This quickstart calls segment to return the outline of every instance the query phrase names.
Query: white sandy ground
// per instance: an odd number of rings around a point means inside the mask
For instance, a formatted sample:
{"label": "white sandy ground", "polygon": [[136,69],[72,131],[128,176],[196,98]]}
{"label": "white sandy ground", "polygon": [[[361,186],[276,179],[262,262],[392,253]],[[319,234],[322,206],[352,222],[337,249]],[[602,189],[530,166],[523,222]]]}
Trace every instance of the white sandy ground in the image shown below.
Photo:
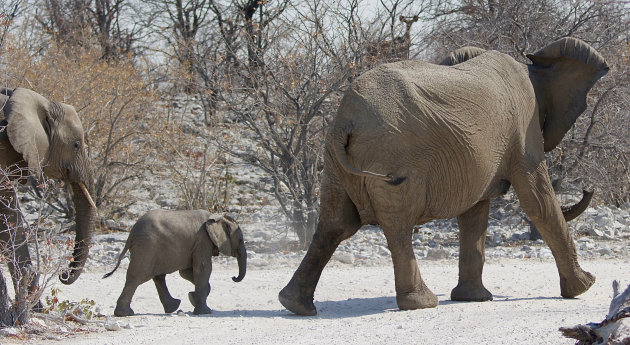
{"label": "white sandy ground", "polygon": [[[449,295],[457,280],[457,261],[452,259],[437,261],[420,261],[420,269],[425,282],[440,297],[438,308],[410,311],[398,311],[395,301],[392,265],[368,267],[331,262],[324,272],[316,291],[315,300],[319,313],[316,317],[301,317],[288,312],[277,300],[278,291],[289,281],[295,267],[270,268],[251,267],[242,283],[235,283],[229,278],[237,273],[236,262],[216,263],[210,281],[213,288],[207,301],[214,313],[195,317],[186,296],[193,286],[175,274],[167,276],[167,283],[174,297],[182,299],[181,314],[164,314],[152,281],[141,285],[134,296],[132,307],[136,313],[134,317],[116,318],[121,325],[130,324],[131,328],[118,331],[101,331],[69,336],[56,336],[57,340],[34,340],[39,344],[269,344],[571,344],[575,341],[561,337],[558,327],[601,321],[606,315],[612,295],[611,281],[619,278],[624,288],[630,278],[629,259],[581,260],[582,267],[596,275],[597,281],[589,291],[575,299],[562,299],[559,295],[559,279],[553,260],[500,258],[487,260],[484,272],[484,284],[494,295],[494,301],[466,303],[449,301]],[[101,280],[102,272],[86,272],[72,286],[55,285],[61,288],[61,298],[77,301],[83,298],[94,299],[105,315],[112,315],[115,304],[124,283],[125,269],[121,267],[111,278]],[[6,337],[1,343],[19,342]]]}

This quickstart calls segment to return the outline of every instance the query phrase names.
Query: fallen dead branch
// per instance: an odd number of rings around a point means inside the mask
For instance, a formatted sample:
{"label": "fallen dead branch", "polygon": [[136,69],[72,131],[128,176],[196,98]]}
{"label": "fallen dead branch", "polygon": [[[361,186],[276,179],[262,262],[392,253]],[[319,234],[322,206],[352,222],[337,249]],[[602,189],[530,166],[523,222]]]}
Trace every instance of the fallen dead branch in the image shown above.
{"label": "fallen dead branch", "polygon": [[588,345],[592,344],[601,345],[607,344],[614,345],[630,345],[630,319],[627,318],[630,316],[630,284],[623,293],[619,293],[619,282],[615,280],[613,283],[613,298],[610,304],[609,312],[604,320],[598,323],[590,323],[567,328],[563,327],[558,329],[565,337],[578,340],[575,345]]}

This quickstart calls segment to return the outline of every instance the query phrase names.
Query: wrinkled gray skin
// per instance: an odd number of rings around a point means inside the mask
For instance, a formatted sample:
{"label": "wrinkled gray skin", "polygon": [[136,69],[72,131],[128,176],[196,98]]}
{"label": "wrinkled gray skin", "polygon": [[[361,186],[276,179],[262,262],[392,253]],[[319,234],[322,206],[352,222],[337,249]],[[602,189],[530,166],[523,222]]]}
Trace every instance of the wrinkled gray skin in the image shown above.
{"label": "wrinkled gray skin", "polygon": [[[71,284],[79,277],[88,255],[92,232],[94,228],[97,211],[89,194],[93,189],[92,166],[85,149],[83,128],[80,120],[73,106],[57,102],[50,101],[32,90],[21,88],[0,90],[0,114],[3,118],[0,128],[0,168],[10,174],[9,179],[25,183],[29,174],[64,180],[71,188],[73,201],[76,212],[76,233],[73,259],[67,271],[59,277],[63,284]],[[20,227],[18,231],[13,237],[17,245],[15,265],[9,266],[15,287],[17,271],[30,264],[31,260],[23,231]],[[3,189],[0,193],[0,212],[11,223],[16,223],[18,216],[15,211],[18,207],[14,190]],[[3,221],[0,224],[0,245],[5,246],[13,240],[7,229],[7,223]],[[31,277],[30,290],[37,288],[37,279]]]}
{"label": "wrinkled gray skin", "polygon": [[565,37],[528,56],[533,64],[521,64],[509,56],[495,51],[488,51],[453,66],[441,66],[418,61],[406,61],[381,65],[357,78],[346,93],[327,137],[318,227],[308,251],[288,284],[279,294],[280,301],[288,310],[301,315],[315,315],[317,311],[313,303],[314,292],[322,271],[340,242],[354,234],[364,224],[381,224],[393,261],[398,307],[403,310],[436,307],[439,300],[422,280],[412,247],[412,226],[436,219],[457,217],[460,231],[459,281],[451,293],[451,300],[474,301],[492,300],[492,295],[481,282],[490,199],[501,196],[512,184],[523,209],[538,229],[554,255],[559,273],[561,295],[567,299],[587,291],[596,279],[578,265],[576,251],[561,208],[554,194],[547,171],[544,152],[555,148],[586,106],[586,95],[595,82],[609,70],[600,54],[580,40]]}
{"label": "wrinkled gray skin", "polygon": [[114,312],[115,316],[132,316],[135,312],[129,307],[137,286],[153,278],[161,302],[166,313],[174,312],[179,306],[181,301],[171,296],[166,286],[165,275],[177,271],[182,277],[195,285],[195,291],[188,294],[189,298],[194,307],[193,314],[207,314],[212,312],[205,302],[210,291],[209,279],[212,269],[212,256],[216,256],[220,253],[238,258],[239,276],[231,278],[237,283],[245,277],[247,256],[242,231],[237,223],[229,217],[212,214],[204,210],[169,211],[163,210],[153,210],[141,217],[132,228],[124,248],[120,254],[115,269],[103,277],[108,277],[117,269],[126,252],[130,250],[130,261],[123,290],[119,298]]}

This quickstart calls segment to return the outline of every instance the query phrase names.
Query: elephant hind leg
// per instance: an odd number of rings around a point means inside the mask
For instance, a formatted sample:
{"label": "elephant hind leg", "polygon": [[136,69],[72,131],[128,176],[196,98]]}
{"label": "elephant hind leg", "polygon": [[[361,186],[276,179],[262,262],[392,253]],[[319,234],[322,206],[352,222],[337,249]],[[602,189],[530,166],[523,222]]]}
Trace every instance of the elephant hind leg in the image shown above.
{"label": "elephant hind leg", "polygon": [[413,225],[411,224],[402,223],[394,219],[405,219],[402,217],[387,217],[389,220],[379,220],[383,229],[392,258],[394,269],[396,297],[398,307],[402,310],[410,310],[426,308],[432,308],[438,306],[438,298],[425,284],[421,276],[413,250],[411,238]]}
{"label": "elephant hind leg", "polygon": [[360,218],[357,209],[341,185],[332,182],[326,177],[321,187],[320,214],[317,228],[307,252],[300,265],[289,282],[279,293],[279,300],[284,307],[295,314],[307,316],[317,315],[317,311],[313,302],[314,292],[323,270],[340,243],[354,234],[361,226]]}
{"label": "elephant hind leg", "polygon": [[118,299],[114,312],[114,316],[130,316],[134,315],[134,312],[130,306],[133,296],[138,286],[148,281],[151,277],[140,276],[133,273],[139,271],[138,266],[140,265],[134,264],[133,257],[132,256],[130,265],[127,271],[125,284],[121,293]]}
{"label": "elephant hind leg", "polygon": [[559,272],[561,289],[561,295],[566,298],[572,298],[588,290],[595,283],[595,277],[581,268],[578,262],[575,246],[569,231],[560,206],[557,200],[548,176],[546,163],[543,157],[534,169],[526,169],[522,176],[515,176],[512,182],[522,208],[537,228],[550,248],[554,257]]}
{"label": "elephant hind leg", "polygon": [[164,308],[165,313],[171,313],[177,310],[180,306],[181,300],[173,298],[168,290],[165,280],[165,274],[158,275],[152,278],[157,290],[159,298]]}
{"label": "elephant hind leg", "polygon": [[130,305],[132,299],[139,284],[134,281],[127,279],[124,287],[122,292],[118,299],[114,312],[114,316],[131,316],[135,314]]}
{"label": "elephant hind leg", "polygon": [[493,299],[492,295],[484,286],[482,282],[482,273],[485,260],[485,236],[488,224],[489,208],[489,201],[485,200],[480,202],[470,209],[458,217],[460,245],[459,266],[459,276],[458,285],[451,291],[451,300],[456,301],[487,301]]}

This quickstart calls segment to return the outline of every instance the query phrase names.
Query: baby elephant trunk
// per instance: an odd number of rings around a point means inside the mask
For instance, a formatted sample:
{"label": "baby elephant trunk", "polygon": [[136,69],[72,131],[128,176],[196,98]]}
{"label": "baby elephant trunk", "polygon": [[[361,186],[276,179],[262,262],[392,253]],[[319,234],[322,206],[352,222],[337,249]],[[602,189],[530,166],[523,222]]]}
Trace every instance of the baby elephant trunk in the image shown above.
{"label": "baby elephant trunk", "polygon": [[247,258],[247,254],[244,243],[242,243],[242,245],[238,248],[237,253],[237,260],[239,269],[239,273],[237,277],[232,277],[233,282],[240,282],[244,277],[246,273]]}

